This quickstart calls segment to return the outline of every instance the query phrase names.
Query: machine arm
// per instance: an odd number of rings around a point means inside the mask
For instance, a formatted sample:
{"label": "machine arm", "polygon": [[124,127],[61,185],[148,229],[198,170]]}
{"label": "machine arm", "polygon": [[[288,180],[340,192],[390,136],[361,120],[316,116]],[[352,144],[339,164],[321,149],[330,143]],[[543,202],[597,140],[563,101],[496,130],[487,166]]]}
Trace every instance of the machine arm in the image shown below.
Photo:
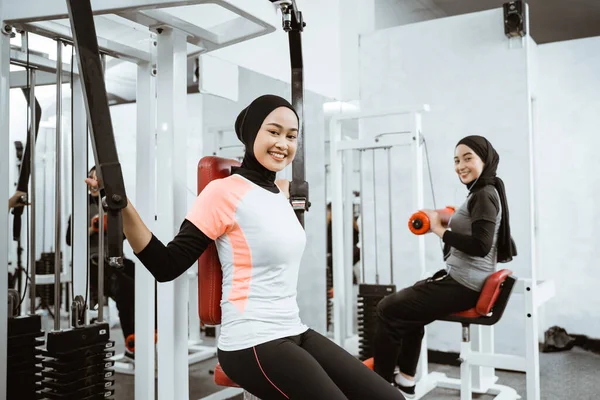
{"label": "machine arm", "polygon": [[295,0],[269,0],[274,4],[280,7],[282,14],[283,29],[288,33],[291,65],[291,75],[292,103],[299,117],[299,125],[298,146],[296,156],[292,164],[292,179],[290,187],[290,201],[302,226],[304,226],[304,213],[309,210],[310,205],[309,198],[309,186],[305,176],[304,116],[303,113],[304,84],[303,64],[302,45],[301,34],[306,25],[302,16],[302,12],[298,10]]}
{"label": "machine arm", "polygon": [[[17,186],[17,190],[28,194],[28,184],[30,176],[30,148],[32,144],[29,142],[30,134],[30,129],[34,126],[36,141],[38,135],[41,118],[41,107],[36,98],[35,103],[35,120],[28,129],[27,140],[24,153],[20,163],[21,165]],[[13,221],[13,240],[18,241],[21,236],[21,228],[22,224],[21,217],[25,207],[17,207],[12,210],[14,216]],[[27,87],[22,90],[27,102],[29,108],[31,107],[30,100],[30,91]],[[22,199],[23,203],[28,199]]]}
{"label": "machine arm", "polygon": [[123,263],[123,236],[121,211],[127,204],[127,198],[121,168],[118,157],[109,108],[103,70],[90,0],[67,0],[68,10],[81,80],[93,149],[98,175],[104,188],[105,196],[102,201],[107,210],[108,230],[107,235],[109,263],[113,266],[122,267]]}

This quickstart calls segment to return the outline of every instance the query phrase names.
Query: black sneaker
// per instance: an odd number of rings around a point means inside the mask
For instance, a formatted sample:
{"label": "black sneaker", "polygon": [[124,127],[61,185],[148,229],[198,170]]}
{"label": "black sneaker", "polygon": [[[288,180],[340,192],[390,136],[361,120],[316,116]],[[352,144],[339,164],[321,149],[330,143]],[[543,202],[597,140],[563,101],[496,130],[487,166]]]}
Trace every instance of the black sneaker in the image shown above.
{"label": "black sneaker", "polygon": [[411,399],[415,397],[415,389],[416,385],[409,386],[405,386],[401,385],[394,381],[393,385],[403,394],[406,398]]}

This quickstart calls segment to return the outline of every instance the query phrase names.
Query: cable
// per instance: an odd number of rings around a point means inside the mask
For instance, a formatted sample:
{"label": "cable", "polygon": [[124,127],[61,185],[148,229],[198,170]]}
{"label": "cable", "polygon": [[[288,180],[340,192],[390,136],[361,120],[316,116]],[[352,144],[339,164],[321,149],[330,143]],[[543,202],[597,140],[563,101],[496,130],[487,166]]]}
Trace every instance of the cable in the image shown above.
{"label": "cable", "polygon": [[[424,144],[426,157],[428,173],[429,177],[430,185],[432,195],[433,205],[434,210],[437,209],[435,195],[433,182],[431,169],[428,151],[426,140],[424,135],[420,135],[423,137],[423,142]],[[440,246],[443,252],[443,250],[444,245],[441,238],[439,238]]]}
{"label": "cable", "polygon": [[431,170],[429,157],[427,145],[426,140],[424,135],[422,135],[425,149],[427,163],[427,167],[429,176],[430,186],[432,195],[433,205],[433,209],[437,209],[434,190],[432,175]]}
{"label": "cable", "polygon": [[[27,86],[31,91],[30,72],[30,60],[29,41],[28,32],[25,32],[27,45],[26,54],[27,63],[26,72]],[[26,211],[27,219],[27,237],[26,241],[28,251],[30,246],[29,223],[30,225],[29,208],[25,205],[22,207],[27,207]],[[26,272],[25,270],[26,277],[31,283],[31,279],[29,275],[30,261],[30,253],[31,252],[27,251]],[[34,129],[34,124],[31,120],[31,128],[29,127],[30,123],[30,113],[27,109],[26,126],[26,133],[30,129]],[[17,310],[19,310],[24,301],[26,296],[27,290],[24,290],[18,306],[17,305]],[[35,143],[29,143],[30,147],[35,145]],[[34,104],[30,104],[29,107],[34,107]],[[31,191],[36,190],[32,186]],[[30,174],[34,173],[30,170]],[[31,156],[31,149],[29,155]]]}
{"label": "cable", "polygon": [[[74,186],[74,140],[74,118],[73,114],[74,110],[73,67],[74,59],[74,47],[72,46],[70,77],[71,101],[71,196],[71,211],[70,232],[71,254],[71,285],[74,285],[74,230],[75,224],[74,199],[75,195]],[[71,299],[73,304],[75,299],[74,290],[71,290]]]}

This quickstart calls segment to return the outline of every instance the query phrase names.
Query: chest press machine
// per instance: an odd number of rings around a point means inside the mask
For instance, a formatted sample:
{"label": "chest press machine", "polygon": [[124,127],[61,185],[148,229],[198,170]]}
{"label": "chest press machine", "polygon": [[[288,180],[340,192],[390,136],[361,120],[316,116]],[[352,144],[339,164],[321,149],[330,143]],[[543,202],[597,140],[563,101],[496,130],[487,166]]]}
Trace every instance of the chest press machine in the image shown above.
{"label": "chest press machine", "polygon": [[[290,202],[300,223],[304,228],[304,213],[310,208],[308,184],[305,179],[305,162],[303,108],[303,64],[301,34],[305,25],[302,14],[298,9],[294,0],[269,0],[280,7],[282,15],[283,30],[288,32],[291,68],[292,103],[299,117],[299,125],[298,146],[296,156],[292,164],[292,179],[290,187]],[[199,290],[198,305],[200,321],[205,325],[216,326],[221,323],[222,271],[215,244],[213,242],[203,253],[198,261],[198,278]],[[198,165],[198,194],[213,180],[225,178],[231,174],[231,167],[240,165],[239,161],[213,156],[209,156],[201,159]],[[226,387],[235,388],[240,387],[228,377],[217,362],[214,372],[214,380],[217,385]],[[244,398],[249,400],[255,398],[245,391]]]}

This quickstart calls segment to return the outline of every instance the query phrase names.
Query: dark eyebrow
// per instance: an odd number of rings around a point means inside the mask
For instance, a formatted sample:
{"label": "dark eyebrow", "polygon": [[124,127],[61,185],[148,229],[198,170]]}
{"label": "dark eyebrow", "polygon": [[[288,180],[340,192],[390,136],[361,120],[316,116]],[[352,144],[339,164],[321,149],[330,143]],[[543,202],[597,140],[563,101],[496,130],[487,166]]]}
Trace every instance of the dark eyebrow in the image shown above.
{"label": "dark eyebrow", "polygon": [[[472,153],[470,152],[468,152],[462,155],[463,157],[468,155],[472,155]],[[456,155],[454,158],[455,160],[459,158],[460,157],[456,157]]]}
{"label": "dark eyebrow", "polygon": [[[272,125],[278,128],[283,130],[285,128],[281,125],[273,122],[265,124],[268,125]],[[290,128],[289,131],[298,131],[298,129],[294,128]]]}

